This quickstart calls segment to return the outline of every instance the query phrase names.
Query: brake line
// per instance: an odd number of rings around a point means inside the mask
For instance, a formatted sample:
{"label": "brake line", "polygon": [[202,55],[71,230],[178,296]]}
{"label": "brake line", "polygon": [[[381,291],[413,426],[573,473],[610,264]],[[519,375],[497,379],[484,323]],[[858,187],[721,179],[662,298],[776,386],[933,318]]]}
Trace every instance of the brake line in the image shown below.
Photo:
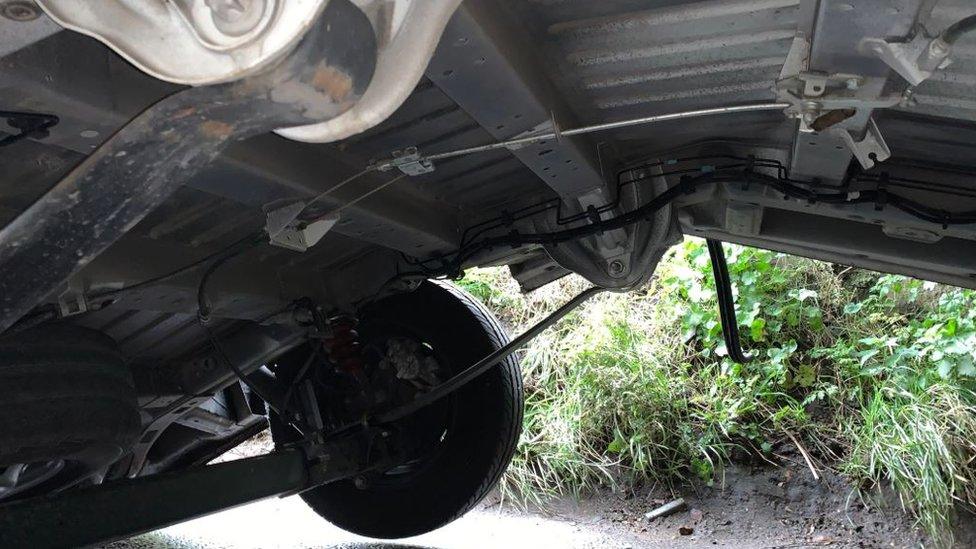
{"label": "brake line", "polygon": [[597,124],[562,130],[553,122],[553,130],[505,140],[483,145],[425,155],[386,159],[373,164],[376,169],[386,171],[396,167],[419,164],[501,149],[513,149],[543,141],[556,140],[566,137],[661,122],[726,114],[758,111],[783,110],[790,107],[790,103],[757,103],[685,111],[655,115]]}

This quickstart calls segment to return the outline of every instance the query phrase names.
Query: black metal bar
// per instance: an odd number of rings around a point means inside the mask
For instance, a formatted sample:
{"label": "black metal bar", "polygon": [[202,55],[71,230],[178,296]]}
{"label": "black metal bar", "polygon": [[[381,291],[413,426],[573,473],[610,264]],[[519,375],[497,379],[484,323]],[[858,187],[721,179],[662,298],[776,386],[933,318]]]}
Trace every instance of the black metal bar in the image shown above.
{"label": "black metal bar", "polygon": [[707,239],[706,241],[714,276],[721,323],[725,342],[729,357],[737,363],[746,363],[752,361],[752,356],[744,352],[741,345],[729,272],[722,242],[717,240]]}
{"label": "black metal bar", "polygon": [[0,546],[6,549],[23,548],[39,549],[83,546],[124,538],[268,497],[301,490],[310,484],[304,453],[294,448],[262,456],[192,469],[182,472],[121,481],[58,495],[31,499],[0,506]]}
{"label": "black metal bar", "polygon": [[592,287],[583,291],[544,319],[531,327],[502,347],[428,392],[418,396],[413,401],[388,411],[378,416],[375,421],[381,423],[392,422],[407,416],[431,404],[452,393],[471,381],[516,351],[538,335],[544,330],[555,323],[590,298],[607,289],[600,287]]}
{"label": "black metal bar", "polygon": [[319,20],[290,54],[265,72],[228,84],[186,89],[161,100],[127,124],[41,198],[0,231],[0,332],[6,329],[139,222],[190,177],[212,162],[231,142],[279,128],[330,119],[350,109],[367,89],[375,65],[376,51],[373,29],[365,15],[347,0],[332,0]]}
{"label": "black metal bar", "polygon": [[59,117],[49,114],[28,112],[12,111],[4,111],[0,110],[0,117],[6,120],[8,125],[20,130],[17,134],[12,134],[4,137],[0,137],[0,147],[10,145],[18,141],[29,138],[33,138],[37,139],[47,137],[49,129],[59,123]]}

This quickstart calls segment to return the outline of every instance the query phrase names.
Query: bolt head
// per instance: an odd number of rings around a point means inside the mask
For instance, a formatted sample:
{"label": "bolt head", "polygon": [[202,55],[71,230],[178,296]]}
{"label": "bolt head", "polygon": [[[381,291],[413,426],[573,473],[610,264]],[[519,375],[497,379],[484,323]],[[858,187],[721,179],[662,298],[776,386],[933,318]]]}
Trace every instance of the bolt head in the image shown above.
{"label": "bolt head", "polygon": [[612,260],[608,265],[608,273],[613,276],[618,276],[623,274],[625,270],[625,266],[623,262],[619,260]]}
{"label": "bolt head", "polygon": [[937,38],[931,42],[929,46],[930,52],[933,57],[943,57],[949,54],[949,46],[943,39]]}

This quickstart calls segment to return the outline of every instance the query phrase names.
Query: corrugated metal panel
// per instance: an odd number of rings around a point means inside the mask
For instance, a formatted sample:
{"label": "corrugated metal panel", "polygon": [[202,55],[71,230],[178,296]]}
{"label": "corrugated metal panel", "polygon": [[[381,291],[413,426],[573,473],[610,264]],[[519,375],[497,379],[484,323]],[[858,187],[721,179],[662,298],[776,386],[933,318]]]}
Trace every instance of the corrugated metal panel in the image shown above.
{"label": "corrugated metal panel", "polygon": [[[207,338],[206,334],[194,315],[132,310],[111,307],[77,317],[73,323],[102,331],[114,339],[128,360],[142,364],[184,355],[204,344]],[[215,319],[211,329],[221,331],[232,325],[235,321]]]}
{"label": "corrugated metal panel", "polygon": [[616,8],[644,8],[623,12],[610,12],[605,2],[563,1],[555,11],[551,2],[535,0],[526,4],[535,8],[537,32],[545,37],[547,54],[554,60],[553,79],[572,95],[580,117],[588,122],[703,107],[773,99],[772,87],[786,57],[797,26],[798,0],[742,0],[676,3],[661,0],[649,2],[616,2]]}

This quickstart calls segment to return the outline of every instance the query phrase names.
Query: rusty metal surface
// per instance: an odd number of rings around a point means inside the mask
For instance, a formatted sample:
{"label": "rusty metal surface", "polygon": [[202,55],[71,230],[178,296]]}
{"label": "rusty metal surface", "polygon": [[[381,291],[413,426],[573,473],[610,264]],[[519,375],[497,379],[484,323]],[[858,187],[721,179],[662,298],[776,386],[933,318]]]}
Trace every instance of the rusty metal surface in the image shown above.
{"label": "rusty metal surface", "polygon": [[323,21],[285,58],[266,73],[234,83],[186,89],[162,99],[128,123],[45,194],[0,231],[0,266],[5,274],[0,283],[0,330],[6,329],[137,224],[187,180],[213,161],[232,141],[263,133],[277,126],[331,118],[348,110],[365,90],[373,71],[375,46],[369,37],[367,20],[352,6],[335,2],[323,16]]}

